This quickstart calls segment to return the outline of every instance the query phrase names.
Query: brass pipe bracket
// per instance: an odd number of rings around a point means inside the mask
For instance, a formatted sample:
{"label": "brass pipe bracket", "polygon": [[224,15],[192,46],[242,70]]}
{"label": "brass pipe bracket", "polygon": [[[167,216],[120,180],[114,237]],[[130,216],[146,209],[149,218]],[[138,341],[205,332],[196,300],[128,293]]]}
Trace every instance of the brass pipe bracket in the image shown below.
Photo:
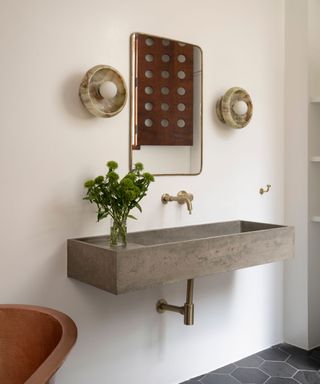
{"label": "brass pipe bracket", "polygon": [[187,286],[186,301],[184,305],[182,306],[171,305],[167,303],[167,301],[163,299],[158,300],[157,304],[156,305],[156,309],[158,313],[164,313],[165,311],[169,311],[179,313],[184,316],[184,324],[187,325],[193,325],[194,323],[194,305],[192,301],[193,301],[193,290],[194,280],[190,278],[187,282]]}

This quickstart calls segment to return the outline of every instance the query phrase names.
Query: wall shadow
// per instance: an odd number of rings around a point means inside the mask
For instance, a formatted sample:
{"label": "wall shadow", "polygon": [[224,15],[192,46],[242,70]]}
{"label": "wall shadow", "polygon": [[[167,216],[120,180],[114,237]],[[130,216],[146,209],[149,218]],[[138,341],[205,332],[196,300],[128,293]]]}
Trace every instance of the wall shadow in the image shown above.
{"label": "wall shadow", "polygon": [[74,73],[70,75],[65,79],[63,83],[61,93],[62,91],[62,98],[64,107],[69,114],[78,119],[83,120],[91,120],[96,118],[88,112],[82,104],[79,95],[79,87],[83,77],[83,73],[79,74]]}

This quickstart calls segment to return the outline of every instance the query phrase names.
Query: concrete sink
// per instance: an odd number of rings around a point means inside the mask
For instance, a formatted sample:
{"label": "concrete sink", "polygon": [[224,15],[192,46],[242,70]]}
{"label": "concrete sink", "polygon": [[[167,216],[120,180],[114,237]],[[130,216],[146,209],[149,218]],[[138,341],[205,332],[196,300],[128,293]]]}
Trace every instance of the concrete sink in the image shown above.
{"label": "concrete sink", "polygon": [[294,236],[294,231],[293,227],[245,221],[231,221],[225,222],[197,225],[138,232],[128,234],[128,245],[124,248],[108,247],[109,240],[107,236],[100,236],[68,240],[68,276],[114,294],[118,294],[141,289],[163,283],[167,283],[194,278],[219,272],[225,272],[238,269],[287,259],[293,256]]}

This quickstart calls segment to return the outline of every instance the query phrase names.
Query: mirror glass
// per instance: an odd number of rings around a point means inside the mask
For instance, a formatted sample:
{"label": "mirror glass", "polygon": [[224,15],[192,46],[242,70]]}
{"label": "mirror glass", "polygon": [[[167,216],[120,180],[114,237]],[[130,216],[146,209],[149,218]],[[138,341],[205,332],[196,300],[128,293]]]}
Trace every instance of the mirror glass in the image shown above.
{"label": "mirror glass", "polygon": [[201,48],[192,44],[160,37],[137,33],[133,33],[131,37],[131,116],[130,139],[130,170],[136,162],[142,162],[148,171],[156,175],[195,175],[200,173],[202,168],[202,52]]}

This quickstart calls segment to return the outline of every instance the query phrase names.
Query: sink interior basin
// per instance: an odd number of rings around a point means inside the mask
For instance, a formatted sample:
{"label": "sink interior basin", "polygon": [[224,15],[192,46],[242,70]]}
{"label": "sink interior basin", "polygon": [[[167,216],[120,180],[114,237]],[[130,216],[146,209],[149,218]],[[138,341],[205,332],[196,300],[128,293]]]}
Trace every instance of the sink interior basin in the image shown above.
{"label": "sink interior basin", "polygon": [[[275,228],[280,228],[280,225],[262,223],[245,221],[238,220],[238,221],[223,222],[170,228],[151,230],[139,232],[128,233],[127,239],[129,247],[134,245],[151,246],[172,243],[177,243],[195,240],[238,234]],[[105,236],[98,236],[82,239],[89,243],[109,248],[108,241]]]}
{"label": "sink interior basin", "polygon": [[276,225],[242,221],[229,221],[231,222],[214,223],[192,226],[178,227],[132,233],[128,235],[128,240],[129,242],[147,246],[181,242],[229,235],[274,228],[280,227]]}

